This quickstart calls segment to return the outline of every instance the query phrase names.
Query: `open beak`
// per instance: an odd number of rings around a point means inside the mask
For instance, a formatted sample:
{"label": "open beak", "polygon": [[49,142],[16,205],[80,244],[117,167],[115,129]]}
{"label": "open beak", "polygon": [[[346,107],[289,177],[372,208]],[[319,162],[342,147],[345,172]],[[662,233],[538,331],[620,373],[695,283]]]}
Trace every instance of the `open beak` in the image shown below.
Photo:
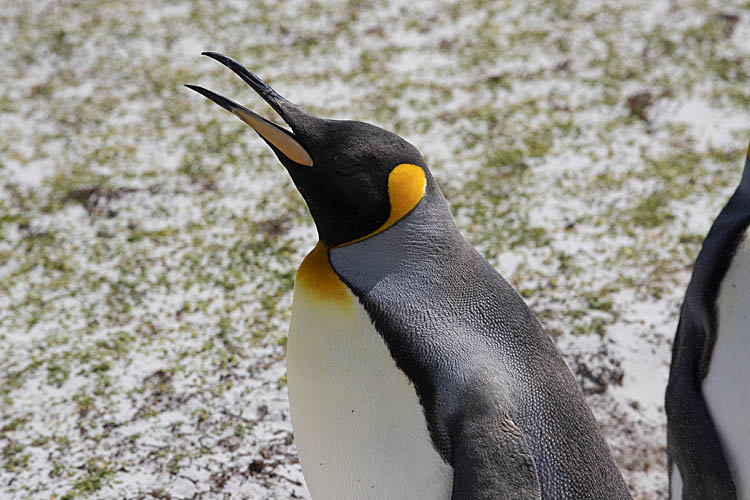
{"label": "open beak", "polygon": [[[313,166],[312,158],[305,148],[300,144],[293,133],[281,127],[239,104],[209,90],[195,85],[187,85],[185,86],[199,93],[238,117],[257,132],[263,140],[269,144],[276,152],[280,153],[296,164],[303,166]],[[237,74],[261,96],[285,121],[289,124],[284,107],[295,106],[276,92],[262,80],[236,61],[223,55],[212,52],[201,53],[218,61],[228,67]]]}

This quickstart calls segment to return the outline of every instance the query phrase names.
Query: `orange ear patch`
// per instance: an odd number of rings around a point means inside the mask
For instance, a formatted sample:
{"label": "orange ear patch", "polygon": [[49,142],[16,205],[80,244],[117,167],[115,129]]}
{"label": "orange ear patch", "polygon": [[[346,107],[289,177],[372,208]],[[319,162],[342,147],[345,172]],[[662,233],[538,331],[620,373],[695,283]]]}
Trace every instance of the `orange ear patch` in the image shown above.
{"label": "orange ear patch", "polygon": [[426,184],[426,179],[424,171],[421,167],[411,164],[400,164],[390,173],[388,181],[388,189],[391,208],[389,217],[385,223],[375,232],[379,232],[394,224],[412,210],[424,196]]}
{"label": "orange ear patch", "polygon": [[351,299],[351,295],[346,286],[335,273],[329,262],[327,249],[322,242],[318,242],[314,249],[306,256],[298,270],[296,278],[297,284],[301,286],[318,298],[322,300],[333,301],[348,304]]}
{"label": "orange ear patch", "polygon": [[426,186],[426,176],[424,171],[421,167],[411,164],[400,164],[391,171],[388,180],[388,189],[390,205],[390,214],[384,224],[374,231],[364,236],[338,246],[344,246],[364,240],[381,232],[393,225],[407,214],[417,205],[424,195]]}

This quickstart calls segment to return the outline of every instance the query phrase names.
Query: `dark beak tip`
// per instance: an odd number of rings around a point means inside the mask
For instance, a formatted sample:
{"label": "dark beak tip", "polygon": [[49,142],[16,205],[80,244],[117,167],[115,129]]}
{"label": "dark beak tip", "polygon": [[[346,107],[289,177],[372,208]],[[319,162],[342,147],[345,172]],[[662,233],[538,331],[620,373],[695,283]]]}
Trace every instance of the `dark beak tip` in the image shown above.
{"label": "dark beak tip", "polygon": [[195,85],[191,84],[184,84],[183,86],[186,88],[191,89],[189,90],[199,93],[203,93],[199,90],[203,90],[201,88]]}
{"label": "dark beak tip", "polygon": [[232,60],[226,56],[220,53],[211,51],[203,51],[200,55],[206,56],[213,59],[223,63],[225,63],[225,61],[234,61]]}
{"label": "dark beak tip", "polygon": [[[293,132],[288,131],[254,112],[214,92],[199,86],[185,83],[185,87],[202,95],[238,117],[244,122],[249,125],[276,151],[296,164],[308,166],[313,166],[312,158],[295,136]],[[202,54],[212,58],[228,67],[256,91],[284,120],[294,130],[294,126],[289,119],[289,111],[295,111],[297,107],[279,95],[261,79],[237,62],[230,58],[214,52],[202,52]]]}
{"label": "dark beak tip", "polygon": [[[284,108],[287,108],[290,103],[273,89],[259,77],[237,61],[224,55],[210,51],[204,51],[201,54],[211,58],[226,66],[236,74],[267,102],[270,106],[286,120]],[[281,102],[288,105],[282,107]]]}

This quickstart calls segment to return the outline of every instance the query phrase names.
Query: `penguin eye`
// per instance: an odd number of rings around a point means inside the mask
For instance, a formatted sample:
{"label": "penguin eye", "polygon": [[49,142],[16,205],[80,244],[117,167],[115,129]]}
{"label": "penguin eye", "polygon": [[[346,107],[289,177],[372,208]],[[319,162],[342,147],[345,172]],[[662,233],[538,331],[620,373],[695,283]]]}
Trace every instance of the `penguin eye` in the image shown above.
{"label": "penguin eye", "polygon": [[338,173],[344,175],[350,175],[354,173],[359,164],[358,160],[352,156],[339,154],[333,156],[333,162],[334,170]]}

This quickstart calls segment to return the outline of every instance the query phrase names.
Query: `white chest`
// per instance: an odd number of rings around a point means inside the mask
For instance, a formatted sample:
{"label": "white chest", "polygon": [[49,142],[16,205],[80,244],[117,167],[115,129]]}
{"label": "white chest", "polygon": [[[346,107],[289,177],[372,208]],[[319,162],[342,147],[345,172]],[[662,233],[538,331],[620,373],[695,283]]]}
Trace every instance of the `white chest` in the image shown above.
{"label": "white chest", "polygon": [[353,500],[358,499],[395,500],[449,500],[452,486],[452,468],[443,461],[432,446],[425,419],[414,386],[396,366],[383,339],[373,327],[365,310],[347,288],[348,301],[322,301],[298,282],[295,291],[288,346],[288,386],[294,434],[306,482],[314,500]]}
{"label": "white chest", "polygon": [[740,499],[750,499],[750,396],[750,240],[746,237],[741,244],[721,285],[717,301],[718,336],[713,350],[708,374],[703,382],[703,393],[713,420],[718,430]]}

